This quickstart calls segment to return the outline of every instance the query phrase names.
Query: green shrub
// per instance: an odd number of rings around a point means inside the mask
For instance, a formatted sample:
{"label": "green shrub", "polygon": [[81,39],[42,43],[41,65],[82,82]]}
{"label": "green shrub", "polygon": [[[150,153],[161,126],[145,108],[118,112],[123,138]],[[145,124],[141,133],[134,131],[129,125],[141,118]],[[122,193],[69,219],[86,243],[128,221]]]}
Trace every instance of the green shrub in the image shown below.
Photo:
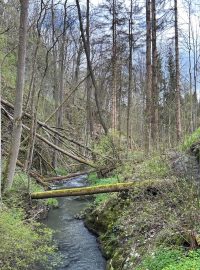
{"label": "green shrub", "polygon": [[185,257],[180,260],[180,262],[175,262],[168,266],[163,269],[164,270],[199,270],[200,268],[200,251],[198,250],[196,251],[190,251]]}
{"label": "green shrub", "polygon": [[45,203],[46,205],[50,207],[57,208],[58,206],[58,200],[54,198],[50,198],[46,200]]}
{"label": "green shrub", "polygon": [[113,184],[118,182],[118,177],[116,176],[112,176],[108,178],[99,178],[97,177],[97,173],[90,173],[88,177],[88,180],[91,185],[100,185],[109,184]]}
{"label": "green shrub", "polygon": [[138,268],[135,269],[138,270],[147,270],[145,269],[152,270],[162,270],[169,265],[178,261],[182,258],[183,254],[181,250],[175,250],[159,249],[154,253],[146,257]]}
{"label": "green shrub", "polygon": [[151,255],[146,257],[143,261],[140,266],[135,269],[138,270],[147,270],[145,269],[152,270],[199,270],[200,268],[200,251],[198,250],[194,251],[190,251],[187,253],[182,249],[167,249],[161,248]]}
{"label": "green shrub", "polygon": [[[92,185],[96,186],[100,185],[113,184],[118,182],[118,180],[117,176],[113,176],[108,178],[98,178],[96,173],[90,173],[88,177],[88,180],[91,186]],[[95,203],[98,204],[108,199],[109,198],[109,194],[97,194],[99,195],[95,195]]]}
{"label": "green shrub", "polygon": [[96,165],[99,167],[97,168],[113,167],[113,164],[116,168],[120,163],[121,165],[121,160],[126,154],[126,152],[124,146],[119,144],[119,138],[120,138],[118,133],[109,133],[111,134],[101,136],[97,143],[95,143],[93,147],[94,151],[94,152],[98,154],[98,158],[96,161]]}
{"label": "green shrub", "polygon": [[185,137],[185,138],[181,146],[181,148],[184,152],[185,151],[191,147],[192,145],[193,144],[199,141],[200,141],[200,127],[190,135]]}
{"label": "green shrub", "polygon": [[[11,190],[7,191],[5,195],[4,196],[3,200],[6,205],[13,208],[18,207],[24,208],[26,206],[27,202],[27,200],[29,200],[28,192],[36,192],[43,191],[42,187],[36,183],[37,182],[33,179],[28,177],[25,173],[18,169],[15,175],[13,184]],[[42,205],[42,201],[38,203]]]}
{"label": "green shrub", "polygon": [[43,190],[41,186],[38,184],[37,183],[35,179],[29,178],[28,178],[27,174],[23,172],[20,170],[18,170],[15,175],[15,176],[12,188],[11,190],[19,190],[23,192],[24,191],[28,192],[28,187],[30,192],[38,192]]}
{"label": "green shrub", "polygon": [[49,256],[55,256],[55,248],[52,244],[52,232],[50,229],[41,227],[40,223],[30,222],[24,221],[23,210],[12,210],[1,210],[0,213],[0,270],[11,270],[15,269],[19,270],[28,269],[37,265],[41,265],[41,269],[53,269],[48,263]]}

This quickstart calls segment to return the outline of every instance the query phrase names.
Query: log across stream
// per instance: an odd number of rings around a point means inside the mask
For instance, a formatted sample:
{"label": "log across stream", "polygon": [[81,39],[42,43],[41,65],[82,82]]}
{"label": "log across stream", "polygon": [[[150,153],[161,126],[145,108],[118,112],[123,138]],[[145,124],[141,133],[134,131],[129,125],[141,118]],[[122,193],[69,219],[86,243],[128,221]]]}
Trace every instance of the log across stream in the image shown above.
{"label": "log across stream", "polygon": [[[80,213],[91,201],[85,197],[86,198],[74,197],[66,197],[64,198],[58,198],[59,208],[54,209],[50,210],[48,217],[44,223],[49,227],[56,231],[54,236],[56,241],[58,244],[59,252],[62,254],[61,265],[54,269],[56,270],[106,270],[106,262],[101,253],[99,249],[97,241],[95,236],[90,233],[84,225],[83,221],[75,218],[74,216]],[[51,187],[54,189],[57,189],[75,187],[82,187],[86,185],[87,175],[83,175],[74,178],[65,182],[63,181]]]}

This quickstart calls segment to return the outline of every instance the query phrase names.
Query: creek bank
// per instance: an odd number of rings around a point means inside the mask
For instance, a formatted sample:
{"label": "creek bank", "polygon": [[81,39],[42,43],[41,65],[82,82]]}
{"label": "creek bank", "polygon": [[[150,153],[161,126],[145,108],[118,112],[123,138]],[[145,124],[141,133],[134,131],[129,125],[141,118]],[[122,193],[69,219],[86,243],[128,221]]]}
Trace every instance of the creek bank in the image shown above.
{"label": "creek bank", "polygon": [[[30,200],[30,197],[27,193],[27,184],[29,180],[26,174],[19,169],[17,169],[12,189],[3,194],[3,206],[0,212],[0,231],[4,233],[0,233],[0,242],[5,244],[0,246],[0,269],[4,270],[13,269],[18,269],[22,270],[29,269],[47,269],[45,268],[48,263],[49,256],[54,257],[56,249],[52,242],[52,231],[46,227],[41,223],[41,219],[45,218],[48,212],[50,205],[53,205],[52,201],[43,201],[39,202]],[[34,180],[30,182],[29,187],[31,191],[41,190],[42,189]],[[49,267],[48,269],[55,269]],[[39,265],[39,268],[35,267]]]}
{"label": "creek bank", "polygon": [[97,235],[103,253],[107,260],[107,270],[139,270],[142,263],[147,255],[151,254],[160,248],[183,248],[186,252],[199,247],[199,243],[200,220],[198,203],[199,199],[198,189],[196,188],[199,183],[199,168],[194,157],[191,159],[189,155],[176,153],[169,156],[167,161],[170,165],[168,177],[162,178],[156,183],[146,186],[137,188],[132,191],[109,195],[105,201],[91,205],[85,212],[84,219],[85,224],[91,231]]}

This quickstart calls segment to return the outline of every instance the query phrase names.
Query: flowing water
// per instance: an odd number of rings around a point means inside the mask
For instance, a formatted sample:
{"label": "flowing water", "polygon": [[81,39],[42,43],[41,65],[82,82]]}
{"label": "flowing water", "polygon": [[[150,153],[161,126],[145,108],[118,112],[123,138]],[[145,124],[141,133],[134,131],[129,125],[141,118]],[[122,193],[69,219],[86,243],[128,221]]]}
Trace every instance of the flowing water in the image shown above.
{"label": "flowing water", "polygon": [[[55,270],[106,270],[106,262],[101,253],[98,246],[95,236],[90,233],[84,225],[83,221],[75,218],[75,215],[79,214],[88,204],[90,202],[85,198],[75,197],[67,197],[63,198],[58,198],[59,208],[54,209],[50,210],[47,220],[45,222],[46,225],[56,231],[55,234],[55,239],[58,244],[59,251],[62,256],[62,266],[58,266]],[[86,175],[71,179],[64,182],[64,181],[58,185],[52,187],[55,189],[75,187],[81,187],[86,185]]]}

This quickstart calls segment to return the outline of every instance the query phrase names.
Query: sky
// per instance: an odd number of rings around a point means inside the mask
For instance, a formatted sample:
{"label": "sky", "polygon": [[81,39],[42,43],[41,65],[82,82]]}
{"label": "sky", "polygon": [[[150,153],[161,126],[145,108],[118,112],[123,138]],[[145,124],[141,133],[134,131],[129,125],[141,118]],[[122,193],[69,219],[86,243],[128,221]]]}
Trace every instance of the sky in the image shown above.
{"label": "sky", "polygon": [[[180,34],[180,36],[182,31],[183,35],[185,32],[187,37],[188,35],[188,24],[189,20],[188,13],[186,10],[186,0],[178,0],[178,18],[179,22]],[[191,0],[196,14],[191,16],[191,27],[194,34],[198,39],[198,43],[200,44],[200,0]],[[182,68],[184,69],[185,68],[188,72],[188,62],[189,64],[188,55],[188,51],[186,47],[185,46],[186,42],[187,41],[182,38],[183,42],[181,45],[181,37],[180,40],[180,48],[182,59]],[[90,1],[93,5],[97,5],[101,3],[102,3],[103,0],[90,0]],[[167,32],[169,33],[164,33],[166,39],[166,35],[174,35],[174,30],[172,27],[172,29]],[[145,6],[146,1],[144,0],[139,0],[136,2],[141,4],[139,5],[143,5]],[[200,81],[198,84],[198,97],[200,100]],[[125,4],[129,6],[130,4],[130,0],[124,0]],[[168,0],[169,5],[173,6],[173,0]],[[186,72],[186,81],[188,76]]]}

